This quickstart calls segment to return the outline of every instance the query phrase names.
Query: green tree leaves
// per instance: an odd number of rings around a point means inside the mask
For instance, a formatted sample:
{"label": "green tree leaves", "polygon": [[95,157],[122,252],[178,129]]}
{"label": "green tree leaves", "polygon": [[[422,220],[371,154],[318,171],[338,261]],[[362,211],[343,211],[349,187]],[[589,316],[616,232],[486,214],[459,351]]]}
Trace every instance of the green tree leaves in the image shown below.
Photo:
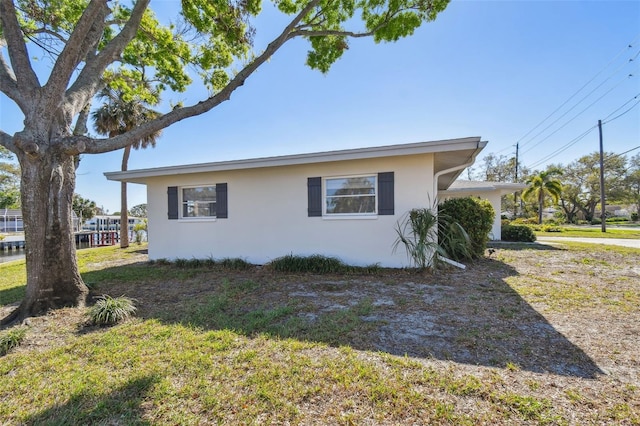
{"label": "green tree leaves", "polygon": [[20,208],[20,168],[15,162],[11,161],[13,157],[10,152],[1,146],[0,147],[0,208]]}

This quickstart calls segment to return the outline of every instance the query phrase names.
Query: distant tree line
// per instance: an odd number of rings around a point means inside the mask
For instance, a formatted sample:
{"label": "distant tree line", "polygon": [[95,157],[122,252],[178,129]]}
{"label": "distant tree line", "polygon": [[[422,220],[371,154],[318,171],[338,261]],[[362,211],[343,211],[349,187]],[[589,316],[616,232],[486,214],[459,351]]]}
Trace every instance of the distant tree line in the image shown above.
{"label": "distant tree line", "polygon": [[[545,170],[532,170],[519,164],[517,180],[515,174],[515,157],[492,154],[487,155],[476,167],[468,169],[466,177],[471,180],[482,180],[500,182],[509,182],[532,183],[542,175],[551,176],[560,184],[561,189],[557,197],[557,203],[567,222],[574,223],[580,218],[590,222],[599,217],[598,207],[601,203],[600,190],[599,153],[595,152],[579,158],[567,164],[556,163],[548,165]],[[605,201],[607,205],[632,205],[636,213],[640,215],[640,153],[629,157],[613,153],[604,153],[604,169]],[[530,216],[539,215],[540,205],[539,192],[534,193],[529,190],[530,197],[504,196],[502,202],[502,211],[518,212],[518,216]],[[556,197],[550,193],[544,198],[543,207],[548,206]]]}

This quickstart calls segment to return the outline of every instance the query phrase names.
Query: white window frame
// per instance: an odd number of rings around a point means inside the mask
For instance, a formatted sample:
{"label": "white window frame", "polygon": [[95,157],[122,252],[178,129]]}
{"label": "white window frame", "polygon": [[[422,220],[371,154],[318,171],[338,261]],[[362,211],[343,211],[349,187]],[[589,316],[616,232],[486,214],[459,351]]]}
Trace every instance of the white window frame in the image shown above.
{"label": "white window frame", "polygon": [[[349,175],[331,176],[322,178],[322,214],[324,218],[332,219],[337,218],[354,218],[373,219],[378,216],[378,173],[367,173],[365,174]],[[327,198],[332,196],[327,196],[327,181],[339,179],[351,179],[354,178],[374,178],[374,212],[336,213],[327,213]],[[351,197],[358,197],[358,195],[354,195]],[[361,195],[364,196],[372,196],[370,195]]]}
{"label": "white window frame", "polygon": [[[217,212],[213,211],[214,215],[212,216],[184,216],[184,209],[185,205],[184,194],[184,189],[190,189],[197,188],[210,187],[214,189],[214,192],[216,192],[216,184],[199,184],[197,185],[190,185],[180,186],[178,191],[179,205],[179,220],[186,222],[216,221],[217,217]],[[217,195],[216,197],[216,207],[217,205]]]}

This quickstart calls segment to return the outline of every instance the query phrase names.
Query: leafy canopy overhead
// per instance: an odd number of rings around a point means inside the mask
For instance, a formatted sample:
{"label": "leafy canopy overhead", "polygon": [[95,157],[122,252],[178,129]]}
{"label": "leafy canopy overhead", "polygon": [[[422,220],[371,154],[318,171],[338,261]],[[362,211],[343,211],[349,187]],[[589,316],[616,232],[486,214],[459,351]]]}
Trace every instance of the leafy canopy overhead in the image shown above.
{"label": "leafy canopy overhead", "polygon": [[[70,154],[106,152],[124,147],[133,139],[139,139],[185,118],[203,113],[220,104],[287,41],[300,36],[310,42],[306,63],[312,68],[325,72],[349,49],[348,39],[356,37],[372,37],[376,42],[391,41],[410,35],[424,22],[434,20],[450,0],[273,0],[273,7],[290,18],[288,22],[268,45],[254,47],[255,23],[264,6],[259,0],[183,0],[171,22],[161,22],[150,6],[150,0],[129,1],[80,0],[0,0],[0,42],[3,46],[0,64],[0,89],[19,106],[25,115],[25,127],[48,121],[67,124],[78,123],[73,136],[86,135],[86,120],[81,113],[104,86],[123,94],[125,101],[135,98],[151,105],[157,104],[163,91],[183,92],[197,79],[210,91],[208,98],[191,106],[175,105],[150,123],[118,137],[101,140],[86,138],[79,144],[68,139],[59,140]],[[34,57],[51,59],[53,65],[47,82],[41,86],[30,62]],[[20,149],[9,136],[0,131],[0,143],[15,152]],[[34,96],[28,87],[40,89],[47,98]],[[161,7],[179,7],[163,1]],[[58,117],[42,117],[46,115],[55,113]],[[60,135],[70,139],[72,134]]]}

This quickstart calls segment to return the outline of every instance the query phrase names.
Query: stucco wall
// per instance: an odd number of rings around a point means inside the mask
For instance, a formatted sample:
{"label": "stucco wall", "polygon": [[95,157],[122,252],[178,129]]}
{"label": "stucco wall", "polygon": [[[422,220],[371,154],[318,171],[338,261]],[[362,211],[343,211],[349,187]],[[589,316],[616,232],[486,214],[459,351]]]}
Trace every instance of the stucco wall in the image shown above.
{"label": "stucco wall", "polygon": [[[406,255],[401,247],[394,255],[391,249],[396,238],[395,225],[404,213],[413,207],[430,207],[434,197],[429,192],[433,185],[433,153],[409,156],[241,170],[151,178],[148,182],[149,254],[150,259],[241,257],[252,263],[261,264],[287,254],[305,255],[318,254],[337,257],[350,264],[357,265],[379,264],[386,267],[401,267],[409,265]],[[395,172],[395,215],[366,218],[328,218],[307,216],[307,177],[324,177],[379,173],[390,171]],[[167,187],[224,183],[228,183],[228,219],[197,221],[167,220]]]}

